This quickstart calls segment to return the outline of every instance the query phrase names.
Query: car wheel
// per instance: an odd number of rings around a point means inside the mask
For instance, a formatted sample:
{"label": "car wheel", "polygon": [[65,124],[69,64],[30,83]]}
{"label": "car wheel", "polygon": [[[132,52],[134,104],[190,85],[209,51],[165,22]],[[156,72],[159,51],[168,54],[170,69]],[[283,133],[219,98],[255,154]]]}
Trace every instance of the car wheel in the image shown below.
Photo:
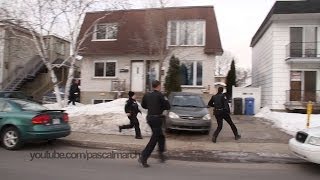
{"label": "car wheel", "polygon": [[19,149],[22,145],[22,141],[21,138],[20,133],[16,127],[9,127],[5,129],[4,130],[1,135],[1,139],[2,145],[3,145],[5,149],[11,150],[15,150]]}

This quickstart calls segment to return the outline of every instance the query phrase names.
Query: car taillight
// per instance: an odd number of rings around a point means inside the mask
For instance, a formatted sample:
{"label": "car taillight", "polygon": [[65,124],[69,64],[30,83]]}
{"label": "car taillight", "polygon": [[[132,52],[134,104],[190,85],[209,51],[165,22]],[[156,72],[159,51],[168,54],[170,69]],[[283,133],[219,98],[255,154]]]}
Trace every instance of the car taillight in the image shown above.
{"label": "car taillight", "polygon": [[68,114],[67,113],[63,113],[63,120],[66,122],[70,121],[69,120]]}
{"label": "car taillight", "polygon": [[32,117],[32,123],[35,124],[45,124],[49,123],[50,119],[50,116],[45,114],[41,115],[39,115],[34,117],[33,119]]}

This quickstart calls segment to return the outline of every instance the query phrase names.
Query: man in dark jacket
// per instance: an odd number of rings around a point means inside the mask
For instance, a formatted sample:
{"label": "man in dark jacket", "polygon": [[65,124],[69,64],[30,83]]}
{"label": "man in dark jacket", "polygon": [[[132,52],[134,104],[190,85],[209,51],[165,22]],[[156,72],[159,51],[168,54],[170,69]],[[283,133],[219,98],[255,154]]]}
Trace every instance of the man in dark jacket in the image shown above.
{"label": "man in dark jacket", "polygon": [[141,163],[143,167],[150,167],[147,163],[147,161],[155,147],[157,143],[158,145],[158,151],[161,162],[164,162],[166,158],[163,153],[164,153],[165,149],[165,137],[163,133],[162,126],[165,119],[164,115],[162,115],[162,114],[164,110],[168,110],[170,109],[170,105],[168,101],[160,91],[161,90],[161,86],[159,81],[156,80],[152,82],[152,86],[154,90],[154,91],[149,93],[145,95],[144,96],[142,100],[142,104],[141,104],[144,109],[148,109],[147,120],[147,122],[151,128],[152,132],[152,135],[149,141],[144,150],[143,150],[139,159],[139,163]]}
{"label": "man in dark jacket", "polygon": [[121,126],[119,126],[119,132],[121,132],[123,128],[124,129],[129,129],[134,127],[135,129],[136,136],[134,137],[137,139],[142,139],[141,133],[139,125],[139,122],[137,118],[137,114],[142,112],[139,109],[138,105],[135,99],[135,93],[131,91],[129,91],[128,96],[129,94],[129,98],[126,103],[125,107],[125,111],[130,121],[130,124]]}
{"label": "man in dark jacket", "polygon": [[80,90],[77,82],[75,78],[74,80],[73,78],[72,83],[70,87],[69,94],[69,99],[68,103],[69,105],[71,101],[74,106],[77,98],[80,94]]}
{"label": "man in dark jacket", "polygon": [[241,137],[238,132],[238,131],[231,118],[229,114],[230,114],[230,109],[226,95],[222,93],[223,91],[223,87],[219,87],[218,89],[218,93],[212,97],[208,103],[208,106],[214,107],[214,114],[216,118],[218,126],[214,133],[212,138],[212,142],[216,143],[217,138],[219,134],[222,129],[223,123],[223,119],[227,121],[227,122],[230,126],[234,134],[236,140],[240,139]]}

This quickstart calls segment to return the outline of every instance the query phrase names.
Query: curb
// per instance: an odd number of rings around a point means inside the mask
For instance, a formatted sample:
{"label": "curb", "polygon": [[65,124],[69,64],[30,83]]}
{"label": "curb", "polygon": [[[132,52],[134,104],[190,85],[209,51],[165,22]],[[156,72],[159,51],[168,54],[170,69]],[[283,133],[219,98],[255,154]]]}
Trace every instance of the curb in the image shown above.
{"label": "curb", "polygon": [[[215,150],[213,151],[193,150],[177,149],[173,149],[165,153],[169,159],[174,160],[190,161],[205,162],[228,163],[266,163],[289,164],[304,164],[309,162],[295,157],[289,154],[278,154],[256,153],[250,152],[228,151],[219,151]],[[84,141],[72,140],[63,139],[59,139],[56,141],[62,144],[76,147],[89,148],[99,149],[114,150],[124,152],[134,151],[135,152],[140,152],[144,147],[144,146],[133,144],[126,145],[119,143],[112,143]],[[157,154],[152,154],[152,158],[157,158]]]}

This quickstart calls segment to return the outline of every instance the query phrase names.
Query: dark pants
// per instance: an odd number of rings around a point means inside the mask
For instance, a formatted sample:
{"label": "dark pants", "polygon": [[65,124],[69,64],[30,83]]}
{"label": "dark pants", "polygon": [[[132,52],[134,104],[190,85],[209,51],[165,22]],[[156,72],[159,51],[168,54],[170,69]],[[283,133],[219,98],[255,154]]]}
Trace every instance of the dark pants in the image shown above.
{"label": "dark pants", "polygon": [[141,133],[139,125],[139,120],[138,122],[137,116],[133,115],[132,116],[128,116],[129,120],[130,120],[130,124],[121,126],[120,128],[123,129],[130,129],[134,127],[135,129],[136,137],[141,137]]}
{"label": "dark pants", "polygon": [[143,161],[147,161],[154,149],[156,145],[157,144],[158,144],[158,148],[159,154],[162,154],[165,150],[165,137],[163,133],[162,125],[163,123],[164,117],[160,116],[147,116],[147,121],[152,130],[152,134],[150,139],[144,150],[143,150],[141,154],[141,158]]}
{"label": "dark pants", "polygon": [[224,110],[216,110],[214,111],[218,126],[216,130],[213,135],[214,137],[218,137],[219,134],[222,129],[223,125],[223,119],[226,120],[226,121],[230,126],[233,132],[234,136],[237,136],[238,135],[238,131],[231,118],[229,114],[229,113]]}
{"label": "dark pants", "polygon": [[70,94],[72,95],[69,95],[69,99],[68,103],[69,105],[72,101],[72,103],[74,106],[77,98],[78,97],[74,94]]}

